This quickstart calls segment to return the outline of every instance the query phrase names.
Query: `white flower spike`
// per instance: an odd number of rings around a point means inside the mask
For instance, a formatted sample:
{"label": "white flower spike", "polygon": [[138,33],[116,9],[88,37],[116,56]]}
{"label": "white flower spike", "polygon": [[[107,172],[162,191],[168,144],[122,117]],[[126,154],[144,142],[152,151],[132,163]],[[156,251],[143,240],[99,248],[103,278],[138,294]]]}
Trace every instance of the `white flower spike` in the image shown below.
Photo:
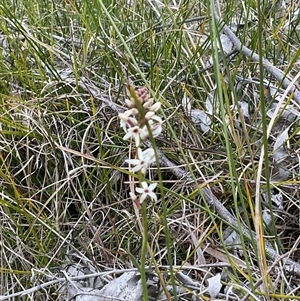
{"label": "white flower spike", "polygon": [[156,202],[157,202],[157,197],[155,193],[152,191],[156,188],[157,184],[158,183],[153,183],[148,186],[148,185],[145,181],[141,182],[141,187],[136,188],[136,192],[141,194],[140,199],[140,203],[144,203],[143,202],[148,196]]}

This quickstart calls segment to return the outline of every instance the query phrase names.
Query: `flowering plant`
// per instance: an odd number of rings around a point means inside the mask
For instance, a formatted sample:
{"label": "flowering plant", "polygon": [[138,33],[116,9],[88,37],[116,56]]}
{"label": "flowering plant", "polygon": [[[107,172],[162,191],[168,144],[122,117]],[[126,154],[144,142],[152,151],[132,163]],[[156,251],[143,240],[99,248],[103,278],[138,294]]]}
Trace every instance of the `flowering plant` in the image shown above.
{"label": "flowering plant", "polygon": [[[142,207],[142,221],[143,239],[141,251],[141,257],[140,270],[143,289],[143,300],[148,300],[148,296],[146,272],[146,258],[148,239],[148,231],[146,205],[145,199],[151,199],[157,202],[157,196],[154,191],[158,183],[147,184],[150,181],[146,181],[146,176],[147,170],[151,164],[155,162],[155,150],[152,148],[142,149],[142,142],[151,136],[154,138],[158,136],[162,131],[162,118],[155,114],[161,106],[160,102],[154,103],[153,97],[151,98],[147,88],[143,87],[132,92],[131,98],[125,100],[126,106],[129,108],[123,113],[119,113],[120,125],[123,129],[125,133],[124,139],[134,143],[137,149],[134,159],[128,159],[126,160],[132,173],[137,173],[140,187],[134,188],[134,182],[131,186],[130,196],[133,202],[138,208]],[[139,193],[139,197],[135,195]]]}
{"label": "flowering plant", "polygon": [[[130,167],[131,172],[135,173],[140,172],[144,177],[149,167],[155,160],[155,153],[153,148],[148,148],[144,150],[141,149],[141,145],[151,134],[155,139],[162,131],[162,118],[155,114],[161,106],[160,102],[154,103],[153,97],[152,99],[146,87],[142,87],[135,91],[130,99],[126,99],[125,102],[128,109],[123,113],[119,113],[120,125],[123,129],[125,133],[124,140],[134,141],[135,145],[137,148],[137,152],[134,159],[130,159],[126,160]],[[141,195],[139,199],[141,204],[148,197],[157,202],[157,197],[153,190],[156,188],[157,184],[153,183],[149,185],[142,179],[140,182],[141,187],[138,187],[134,190]],[[130,194],[133,201],[135,202],[137,198],[133,190]]]}

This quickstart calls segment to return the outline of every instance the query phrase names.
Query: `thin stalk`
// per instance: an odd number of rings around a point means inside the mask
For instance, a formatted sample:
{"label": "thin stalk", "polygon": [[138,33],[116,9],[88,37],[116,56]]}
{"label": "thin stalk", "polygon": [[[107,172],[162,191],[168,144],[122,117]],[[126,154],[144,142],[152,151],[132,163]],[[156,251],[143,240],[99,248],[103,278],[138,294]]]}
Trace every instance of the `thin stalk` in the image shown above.
{"label": "thin stalk", "polygon": [[260,270],[262,276],[264,292],[268,300],[269,298],[267,275],[267,267],[265,249],[265,244],[263,234],[263,223],[262,221],[260,196],[261,192],[260,185],[260,179],[262,172],[263,161],[265,165],[265,173],[267,189],[268,197],[270,201],[270,192],[271,190],[270,183],[268,151],[268,137],[267,128],[265,95],[264,80],[264,75],[263,60],[264,52],[262,48],[263,42],[262,35],[263,31],[262,24],[262,18],[259,17],[262,15],[262,4],[260,0],[258,0],[258,44],[259,64],[260,92],[261,110],[262,118],[263,138],[263,142],[257,176],[256,186],[255,203],[255,229],[257,237],[257,245],[258,259]]}
{"label": "thin stalk", "polygon": [[147,287],[146,266],[147,246],[148,242],[148,223],[146,206],[146,201],[142,203],[142,216],[143,234],[142,247],[141,254],[141,258],[140,271],[142,283],[143,291],[143,299],[144,301],[148,301],[148,289]]}

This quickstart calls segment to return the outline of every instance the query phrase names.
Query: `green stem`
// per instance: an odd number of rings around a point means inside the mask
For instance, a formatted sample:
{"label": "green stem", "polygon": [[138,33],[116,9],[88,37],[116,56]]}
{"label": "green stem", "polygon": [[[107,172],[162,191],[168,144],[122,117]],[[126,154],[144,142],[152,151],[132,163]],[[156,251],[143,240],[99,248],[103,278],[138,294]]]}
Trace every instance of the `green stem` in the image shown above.
{"label": "green stem", "polygon": [[148,294],[147,283],[146,270],[145,266],[146,262],[147,251],[148,233],[147,215],[146,208],[146,202],[145,200],[142,204],[142,216],[143,234],[143,238],[141,254],[141,261],[140,270],[142,283],[143,289],[143,299],[144,301],[148,301]]}

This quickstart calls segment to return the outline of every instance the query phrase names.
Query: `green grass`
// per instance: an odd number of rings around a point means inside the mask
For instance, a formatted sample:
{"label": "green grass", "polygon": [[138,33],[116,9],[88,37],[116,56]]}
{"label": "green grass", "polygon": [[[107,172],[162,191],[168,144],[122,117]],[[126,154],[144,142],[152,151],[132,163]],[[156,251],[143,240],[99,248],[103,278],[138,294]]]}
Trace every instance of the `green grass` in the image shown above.
{"label": "green grass", "polygon": [[[3,0],[0,5],[0,241],[0,295],[20,292],[53,279],[68,262],[65,256],[70,251],[81,252],[82,260],[90,260],[97,270],[124,269],[140,264],[143,236],[138,223],[140,213],[135,210],[129,195],[129,173],[124,161],[129,153],[129,146],[119,125],[118,112],[124,110],[128,83],[135,87],[146,86],[156,100],[163,103],[159,113],[164,119],[164,131],[156,140],[156,146],[172,163],[188,172],[188,176],[181,178],[176,175],[174,167],[166,169],[162,162],[159,172],[153,167],[150,172],[152,180],[159,182],[160,200],[157,204],[147,203],[148,245],[146,264],[164,273],[162,266],[170,266],[171,278],[165,276],[166,283],[175,285],[177,266],[227,262],[234,267],[223,280],[225,285],[247,286],[258,297],[275,300],[292,299],[300,293],[287,283],[297,284],[283,266],[267,275],[266,262],[270,267],[274,260],[265,254],[254,234],[247,238],[242,227],[258,232],[258,222],[263,224],[258,239],[266,238],[280,256],[292,249],[298,236],[299,206],[298,202],[299,170],[297,159],[289,167],[292,171],[289,178],[278,182],[271,182],[268,173],[258,176],[260,160],[267,166],[273,167],[273,146],[276,138],[287,126],[291,126],[285,146],[291,158],[296,158],[299,151],[299,122],[283,122],[284,118],[277,118],[268,138],[266,131],[271,118],[266,114],[276,99],[267,94],[262,81],[281,87],[263,66],[238,52],[230,60],[218,45],[222,27],[215,22],[210,1],[189,1],[166,3],[161,7],[154,2],[144,0],[94,1],[21,1]],[[292,20],[293,12],[300,6],[295,1],[270,19],[262,14],[258,23],[258,8],[254,2],[227,1],[220,5],[220,17],[227,25],[240,22],[235,33],[243,44],[271,62],[292,79],[299,74],[299,17]],[[241,249],[236,250],[225,242],[224,232],[228,223],[203,196],[198,184],[211,190],[236,219],[241,240]],[[208,96],[212,99],[213,113],[211,131],[203,135],[199,125],[194,123],[181,102],[185,95],[193,101],[193,108],[206,110]],[[56,284],[28,296],[26,300],[57,300],[60,293]],[[200,272],[192,271],[190,277],[197,280],[222,272],[224,268],[206,268]],[[242,97],[248,100],[250,117],[244,116],[238,123],[238,105]],[[263,200],[262,193],[270,196],[273,191],[283,197],[282,208],[278,208],[269,199]],[[268,227],[261,222],[262,210],[267,208],[272,216]],[[299,105],[286,95],[285,102],[299,114]],[[243,260],[244,268],[237,268],[233,254]],[[241,89],[236,88],[241,77],[249,81],[239,85]],[[263,279],[267,290],[255,284]],[[246,291],[237,289],[240,297],[245,296]],[[297,256],[294,252],[290,257],[296,261]],[[284,92],[278,88],[276,96]],[[263,147],[266,156],[261,159]],[[194,183],[185,183],[188,178]],[[285,112],[280,108],[279,116]]]}

